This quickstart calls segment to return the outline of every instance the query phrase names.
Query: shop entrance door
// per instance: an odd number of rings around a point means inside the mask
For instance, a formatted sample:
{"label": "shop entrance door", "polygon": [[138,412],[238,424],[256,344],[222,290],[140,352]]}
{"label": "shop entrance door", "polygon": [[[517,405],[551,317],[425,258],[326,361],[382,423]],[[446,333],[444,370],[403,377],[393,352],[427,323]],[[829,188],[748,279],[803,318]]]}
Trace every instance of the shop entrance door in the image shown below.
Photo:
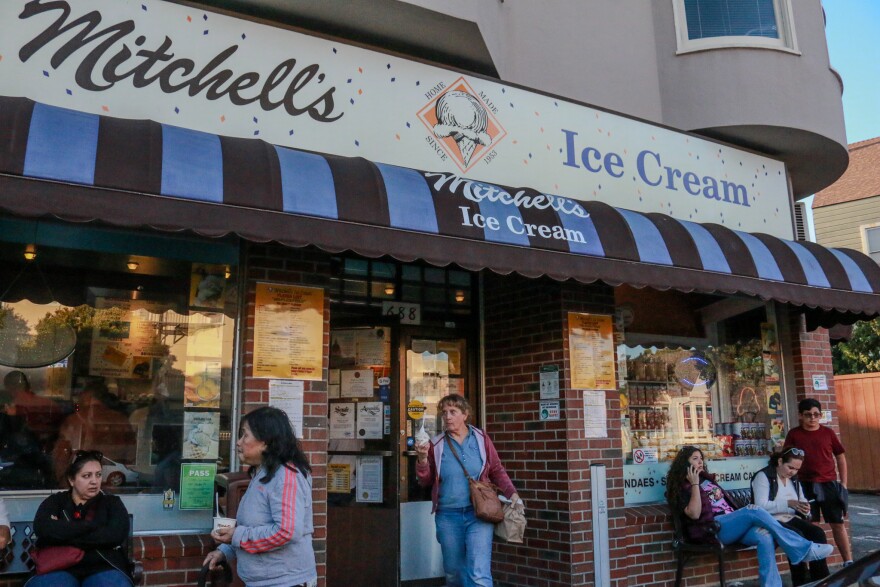
{"label": "shop entrance door", "polygon": [[329,438],[327,480],[328,499],[327,526],[327,581],[329,587],[397,587],[399,580],[399,497],[396,419],[400,410],[397,376],[397,332],[393,326],[345,326],[333,323],[331,327],[328,393]]}
{"label": "shop entrance door", "polygon": [[419,487],[415,472],[416,457],[415,443],[432,437],[442,431],[442,423],[437,414],[437,402],[447,394],[457,393],[466,397],[473,408],[469,420],[472,424],[477,418],[476,409],[474,360],[470,355],[467,333],[444,329],[438,331],[402,328],[399,349],[401,412],[398,420],[400,488],[400,576],[402,585],[415,586],[441,585],[445,584],[440,547],[436,540],[430,489]]}
{"label": "shop entrance door", "polygon": [[439,399],[450,392],[462,393],[475,407],[473,360],[466,333],[448,329],[396,326],[355,326],[332,324],[330,342],[329,413],[327,578],[329,587],[378,587],[404,585],[409,587],[443,585],[442,559],[431,513],[430,490],[421,489],[416,480],[414,442],[422,435],[433,436],[441,430],[436,408]]}

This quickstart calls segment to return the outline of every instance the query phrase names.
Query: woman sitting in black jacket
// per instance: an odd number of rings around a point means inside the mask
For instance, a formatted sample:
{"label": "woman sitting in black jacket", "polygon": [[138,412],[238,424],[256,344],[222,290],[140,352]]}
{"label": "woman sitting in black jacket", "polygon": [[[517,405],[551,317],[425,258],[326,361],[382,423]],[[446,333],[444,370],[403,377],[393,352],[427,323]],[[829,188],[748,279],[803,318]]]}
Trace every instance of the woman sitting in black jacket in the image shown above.
{"label": "woman sitting in black jacket", "polygon": [[[34,528],[37,535],[37,574],[26,583],[26,587],[87,587],[92,584],[107,587],[131,587],[129,564],[125,544],[129,534],[129,514],[118,496],[105,494],[101,491],[102,475],[102,453],[95,451],[79,451],[65,473],[71,490],[54,494],[42,501],[35,517]],[[44,565],[63,560],[70,560],[70,548],[64,552],[51,548],[57,546],[76,547],[84,551],[81,559],[60,569],[47,572]]]}

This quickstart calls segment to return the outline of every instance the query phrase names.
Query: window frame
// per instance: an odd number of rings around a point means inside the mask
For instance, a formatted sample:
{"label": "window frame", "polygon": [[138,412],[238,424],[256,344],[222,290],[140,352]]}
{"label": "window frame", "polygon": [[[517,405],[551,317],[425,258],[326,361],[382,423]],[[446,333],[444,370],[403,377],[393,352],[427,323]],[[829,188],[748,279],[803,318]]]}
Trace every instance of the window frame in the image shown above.
{"label": "window frame", "polygon": [[778,38],[774,38],[755,36],[730,36],[708,37],[700,39],[689,39],[685,6],[685,0],[672,0],[677,42],[677,55],[710,50],[732,48],[746,48],[775,50],[800,55],[794,27],[794,18],[791,0],[773,0],[774,10],[777,22]]}
{"label": "window frame", "polygon": [[[868,232],[874,230],[880,230],[880,222],[875,223],[866,224],[859,227],[862,244],[862,251],[868,256],[872,258],[876,263],[880,264],[880,248],[876,252],[872,252],[869,243]],[[873,257],[876,253],[877,258]]]}

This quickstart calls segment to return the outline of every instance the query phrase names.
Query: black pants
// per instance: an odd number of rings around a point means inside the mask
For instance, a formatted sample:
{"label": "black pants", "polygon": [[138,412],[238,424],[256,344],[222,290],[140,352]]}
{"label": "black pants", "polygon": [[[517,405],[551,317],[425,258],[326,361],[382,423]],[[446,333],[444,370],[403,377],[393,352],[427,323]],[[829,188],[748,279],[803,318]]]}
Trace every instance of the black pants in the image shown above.
{"label": "black pants", "polygon": [[[795,587],[827,577],[830,573],[825,558],[808,563],[790,564],[792,584]],[[789,521],[781,524],[784,526],[796,532],[811,542],[823,544],[827,542],[824,530],[820,527],[809,522],[799,517],[794,517]],[[809,564],[809,581],[806,575]]]}

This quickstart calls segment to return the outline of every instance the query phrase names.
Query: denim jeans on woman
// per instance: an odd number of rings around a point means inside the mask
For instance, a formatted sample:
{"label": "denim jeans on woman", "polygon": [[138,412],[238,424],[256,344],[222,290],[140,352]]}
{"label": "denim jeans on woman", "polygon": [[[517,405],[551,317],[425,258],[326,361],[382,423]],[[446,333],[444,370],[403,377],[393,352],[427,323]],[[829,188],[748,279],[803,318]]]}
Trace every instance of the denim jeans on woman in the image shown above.
{"label": "denim jeans on woman", "polygon": [[775,557],[776,546],[781,547],[791,561],[795,563],[801,562],[809,553],[812,543],[795,532],[784,527],[765,510],[757,508],[744,508],[731,513],[714,517],[719,526],[717,537],[722,544],[729,544],[737,542],[756,546],[760,577],[765,587],[781,587],[782,583]]}
{"label": "denim jeans on woman", "polygon": [[120,571],[111,569],[93,574],[80,581],[71,574],[65,571],[59,571],[35,576],[28,580],[25,587],[131,587],[132,583],[130,579]]}
{"label": "denim jeans on woman", "polygon": [[435,513],[436,533],[437,539],[441,546],[447,587],[492,587],[491,560],[494,525],[477,519],[471,506],[466,508],[440,509]]}

